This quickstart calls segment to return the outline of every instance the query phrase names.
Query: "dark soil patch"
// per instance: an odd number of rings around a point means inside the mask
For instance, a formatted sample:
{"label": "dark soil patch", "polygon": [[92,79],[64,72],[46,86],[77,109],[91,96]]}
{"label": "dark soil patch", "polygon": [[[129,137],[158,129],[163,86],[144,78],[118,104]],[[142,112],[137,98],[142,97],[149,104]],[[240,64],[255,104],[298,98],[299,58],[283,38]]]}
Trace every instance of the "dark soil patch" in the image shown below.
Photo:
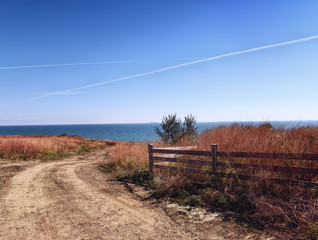
{"label": "dark soil patch", "polygon": [[0,191],[8,181],[18,173],[22,171],[26,168],[25,166],[17,165],[13,165],[9,166],[6,166],[0,167]]}

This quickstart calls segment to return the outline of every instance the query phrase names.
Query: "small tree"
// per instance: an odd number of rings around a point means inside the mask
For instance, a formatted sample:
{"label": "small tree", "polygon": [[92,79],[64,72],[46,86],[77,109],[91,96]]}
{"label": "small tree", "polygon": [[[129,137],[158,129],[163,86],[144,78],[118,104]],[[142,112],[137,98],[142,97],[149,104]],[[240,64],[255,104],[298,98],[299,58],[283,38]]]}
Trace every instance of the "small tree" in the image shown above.
{"label": "small tree", "polygon": [[196,119],[192,114],[188,114],[185,118],[184,120],[183,127],[183,137],[188,137],[192,142],[198,135],[198,130],[197,132],[198,127],[194,126],[196,125]]}
{"label": "small tree", "polygon": [[195,127],[196,121],[195,117],[191,115],[192,114],[186,116],[183,123],[182,123],[181,119],[177,118],[177,114],[171,114],[167,116],[162,118],[161,129],[159,127],[155,127],[155,131],[159,136],[163,142],[168,142],[174,144],[175,144],[181,141],[184,137],[188,137],[192,140],[198,135],[197,131],[197,127]]}

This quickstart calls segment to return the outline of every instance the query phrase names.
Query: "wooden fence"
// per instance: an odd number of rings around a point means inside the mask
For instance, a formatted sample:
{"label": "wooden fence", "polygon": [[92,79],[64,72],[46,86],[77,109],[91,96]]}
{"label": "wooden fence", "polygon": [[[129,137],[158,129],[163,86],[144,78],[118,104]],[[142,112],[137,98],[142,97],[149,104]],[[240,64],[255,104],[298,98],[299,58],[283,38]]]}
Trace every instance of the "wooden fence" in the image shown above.
{"label": "wooden fence", "polygon": [[[179,149],[163,148],[153,148],[152,144],[148,144],[149,160],[149,169],[152,175],[154,168],[170,170],[179,170],[197,174],[210,175],[215,178],[218,177],[234,177],[241,180],[270,180],[278,184],[300,184],[312,187],[318,187],[318,168],[314,167],[318,165],[313,163],[313,167],[283,166],[273,165],[269,163],[263,164],[247,163],[237,162],[237,159],[266,159],[266,161],[275,160],[308,161],[318,161],[318,154],[301,154],[279,153],[238,152],[223,152],[217,151],[217,145],[211,145],[211,151],[199,151]],[[275,178],[266,178],[255,175],[251,175],[250,171],[246,174],[236,173],[228,173],[224,171],[227,169],[232,169],[247,170],[271,172],[279,173],[283,177]],[[201,156],[209,157],[209,160],[193,159],[184,158],[184,156]],[[300,175],[305,176],[311,180],[304,180],[304,176],[301,180],[294,178]],[[175,166],[171,166],[166,163],[175,163]],[[287,177],[283,175],[293,175],[293,178]],[[224,159],[232,160],[235,159],[235,161],[224,161]],[[223,160],[219,162],[218,157]],[[182,166],[177,166],[178,164],[182,164]],[[219,171],[220,167],[223,171]],[[204,169],[199,169],[203,167]]]}

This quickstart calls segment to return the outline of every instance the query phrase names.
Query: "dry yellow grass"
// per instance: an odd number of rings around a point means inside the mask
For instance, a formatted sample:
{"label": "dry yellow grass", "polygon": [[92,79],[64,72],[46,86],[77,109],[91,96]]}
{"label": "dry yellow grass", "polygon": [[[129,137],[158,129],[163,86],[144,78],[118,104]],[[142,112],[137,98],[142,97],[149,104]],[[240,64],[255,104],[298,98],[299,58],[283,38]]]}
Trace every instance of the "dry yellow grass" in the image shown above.
{"label": "dry yellow grass", "polygon": [[[146,181],[154,190],[154,196],[175,198],[179,201],[202,205],[213,210],[237,212],[240,219],[244,219],[250,223],[262,227],[266,225],[277,227],[290,231],[299,232],[307,236],[316,236],[318,229],[317,193],[317,189],[308,189],[295,186],[287,186],[273,185],[269,182],[239,182],[232,180],[221,179],[216,183],[205,182],[205,188],[202,184],[197,184],[196,176],[176,173],[172,175],[164,174],[163,178],[150,178],[145,174],[148,169],[148,150],[147,143],[135,143],[119,142],[113,149],[113,156],[109,166],[118,171],[119,176],[127,176],[133,181],[142,183]],[[218,151],[266,152],[301,153],[318,153],[318,127],[302,127],[290,129],[278,128],[273,128],[268,124],[264,124],[258,127],[247,125],[234,124],[230,126],[223,126],[203,132],[199,137],[196,147],[201,150],[211,150],[211,144],[218,144]],[[256,163],[280,165],[292,165],[318,168],[318,161],[285,161],[277,160],[273,162],[263,158],[262,162],[254,162]],[[155,147],[169,147],[161,143],[154,143]],[[278,177],[273,173],[269,172],[267,177]],[[237,159],[238,161],[249,162],[251,159]],[[186,140],[180,145],[188,145]],[[312,231],[306,235],[309,230]]]}
{"label": "dry yellow grass", "polygon": [[[142,142],[117,142],[112,151],[112,156],[108,162],[105,167],[113,169],[117,171],[119,176],[127,176],[138,175],[142,172],[146,172],[149,168],[148,147],[148,143]],[[171,145],[159,142],[154,143],[155,147],[170,147]]]}
{"label": "dry yellow grass", "polygon": [[119,171],[124,171],[129,173],[137,170],[146,169],[148,166],[148,150],[147,143],[137,142],[117,142],[115,147],[114,147],[112,152],[112,156],[108,165],[115,169]]}
{"label": "dry yellow grass", "polygon": [[110,143],[106,141],[91,140],[79,137],[63,136],[0,136],[0,158],[11,159],[21,159],[25,160],[39,158],[46,160],[52,159],[66,155],[79,153],[83,153],[92,149],[101,148],[106,146]]}
{"label": "dry yellow grass", "polygon": [[[276,153],[292,153],[303,154],[318,153],[318,127],[307,126],[287,129],[282,127],[278,128],[273,128],[268,122],[258,126],[234,124],[230,126],[222,126],[203,132],[200,136],[198,144],[198,148],[204,150],[211,150],[211,144],[218,144],[218,151],[239,152],[253,152]],[[239,158],[241,159],[224,159],[227,161],[234,161],[273,165],[294,166],[314,168],[318,168],[318,161],[313,160],[309,160],[265,159],[255,159],[251,158],[245,159]]]}
{"label": "dry yellow grass", "polygon": [[[225,151],[259,152],[294,153],[318,153],[318,127],[303,127],[287,129],[282,128],[274,128],[270,125],[266,123],[264,125],[258,126],[234,124],[230,126],[222,126],[209,130],[203,132],[199,137],[197,145],[197,148],[201,150],[211,150],[211,144],[218,144],[218,151]],[[118,142],[113,150],[113,154],[111,164],[114,167],[121,170],[127,170],[132,171],[137,168],[146,170],[148,167],[148,152],[147,143]],[[317,167],[318,161],[292,161],[296,166]],[[169,145],[158,142],[153,145],[156,147],[169,147]],[[189,145],[186,141],[180,145]],[[274,164],[277,164],[278,161],[270,161]],[[243,161],[250,161],[247,159],[240,159]],[[284,164],[288,164],[290,163],[285,161]],[[280,161],[279,165],[283,163]]]}
{"label": "dry yellow grass", "polygon": [[318,127],[301,127],[288,129],[280,128],[273,128],[269,123],[265,123],[259,126],[235,124],[228,126],[221,126],[214,129],[208,130],[202,133],[199,139],[199,146],[201,149],[210,150],[211,144],[218,144],[218,149],[221,151],[233,151],[256,152],[272,152],[295,153],[318,153]]}

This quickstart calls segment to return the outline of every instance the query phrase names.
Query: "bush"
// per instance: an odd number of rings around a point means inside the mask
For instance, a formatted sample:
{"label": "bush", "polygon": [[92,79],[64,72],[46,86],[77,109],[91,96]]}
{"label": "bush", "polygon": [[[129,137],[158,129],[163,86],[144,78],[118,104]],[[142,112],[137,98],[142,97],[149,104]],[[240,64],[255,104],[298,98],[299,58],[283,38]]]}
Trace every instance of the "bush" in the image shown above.
{"label": "bush", "polygon": [[194,195],[191,196],[186,198],[185,198],[183,202],[186,206],[187,205],[194,207],[200,206],[202,205],[202,201],[200,196]]}

